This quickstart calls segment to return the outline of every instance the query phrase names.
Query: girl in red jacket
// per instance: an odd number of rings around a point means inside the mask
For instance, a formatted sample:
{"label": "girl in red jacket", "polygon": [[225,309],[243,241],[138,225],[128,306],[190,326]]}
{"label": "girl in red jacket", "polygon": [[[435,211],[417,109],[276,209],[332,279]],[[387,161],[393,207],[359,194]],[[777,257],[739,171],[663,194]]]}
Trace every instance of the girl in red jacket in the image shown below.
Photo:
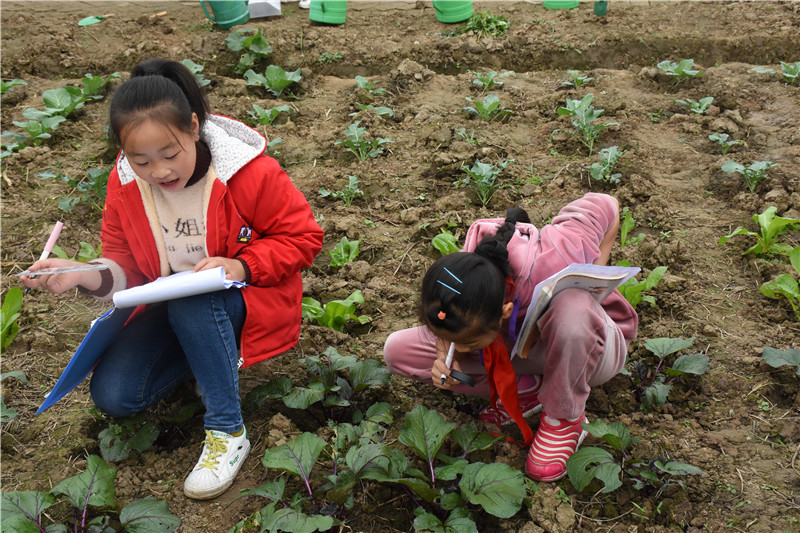
{"label": "girl in red jacket", "polygon": [[[24,278],[25,285],[60,293],[74,287],[107,300],[117,291],[146,283],[173,273],[223,267],[228,278],[249,284],[244,290],[234,288],[160,303],[138,308],[116,341],[107,349],[93,373],[90,389],[93,401],[112,417],[128,417],[156,403],[183,382],[195,379],[202,394],[206,437],[200,459],[183,484],[185,495],[197,499],[215,498],[229,488],[251,448],[241,415],[237,370],[290,349],[298,340],[301,317],[302,284],[299,270],[309,265],[322,247],[322,233],[303,194],[297,190],[275,160],[265,155],[266,141],[259,133],[235,120],[210,113],[208,101],[189,70],[177,62],[153,58],[138,65],[114,95],[110,108],[110,135],[122,148],[108,181],[101,236],[103,257],[97,261],[111,265],[107,270]],[[75,264],[58,258],[35,262],[30,270]]]}

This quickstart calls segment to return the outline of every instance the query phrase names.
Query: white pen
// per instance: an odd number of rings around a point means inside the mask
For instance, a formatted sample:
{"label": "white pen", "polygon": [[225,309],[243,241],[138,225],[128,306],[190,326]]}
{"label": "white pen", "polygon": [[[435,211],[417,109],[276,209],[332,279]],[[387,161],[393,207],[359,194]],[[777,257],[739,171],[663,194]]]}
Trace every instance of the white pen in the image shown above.
{"label": "white pen", "polygon": [[[448,352],[445,363],[448,369],[450,368],[454,357],[455,348],[455,344],[451,342]],[[443,386],[447,378],[447,377],[444,373],[441,376],[441,383]]]}

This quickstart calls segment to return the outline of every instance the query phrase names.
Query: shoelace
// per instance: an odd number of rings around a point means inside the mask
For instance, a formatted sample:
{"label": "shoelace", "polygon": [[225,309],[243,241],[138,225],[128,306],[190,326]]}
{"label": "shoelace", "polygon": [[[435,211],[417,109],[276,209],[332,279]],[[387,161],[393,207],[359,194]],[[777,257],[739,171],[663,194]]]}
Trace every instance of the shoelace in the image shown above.
{"label": "shoelace", "polygon": [[200,462],[200,466],[216,470],[218,462],[218,457],[227,452],[227,443],[225,439],[215,437],[210,431],[206,430],[207,439],[204,441],[205,449],[205,457]]}

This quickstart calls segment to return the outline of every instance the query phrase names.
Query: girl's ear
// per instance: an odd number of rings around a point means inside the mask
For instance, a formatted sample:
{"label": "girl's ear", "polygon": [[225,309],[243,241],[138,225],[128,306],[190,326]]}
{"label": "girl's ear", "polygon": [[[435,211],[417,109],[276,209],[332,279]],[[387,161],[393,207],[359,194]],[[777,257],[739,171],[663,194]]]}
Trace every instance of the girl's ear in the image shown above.
{"label": "girl's ear", "polygon": [[192,127],[191,125],[194,140],[195,142],[199,141],[200,137],[199,132],[199,120],[196,113],[192,113]]}
{"label": "girl's ear", "polygon": [[511,316],[513,312],[514,304],[513,302],[508,302],[503,305],[502,310],[502,318],[503,320],[507,319]]}

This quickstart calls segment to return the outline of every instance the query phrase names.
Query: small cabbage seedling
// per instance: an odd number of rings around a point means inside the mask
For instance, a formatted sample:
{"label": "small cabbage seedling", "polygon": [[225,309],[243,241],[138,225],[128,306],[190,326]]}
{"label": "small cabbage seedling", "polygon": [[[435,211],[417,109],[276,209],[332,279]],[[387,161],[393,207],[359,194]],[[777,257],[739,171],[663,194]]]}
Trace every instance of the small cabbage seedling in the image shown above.
{"label": "small cabbage seedling", "polygon": [[793,85],[797,83],[798,78],[800,75],[800,61],[796,62],[793,64],[781,61],[781,71],[776,71],[776,70],[761,66],[756,67],[750,70],[760,73],[777,74],[788,84]]}
{"label": "small cabbage seedling", "polygon": [[243,74],[248,70],[256,67],[258,63],[264,61],[272,54],[273,50],[261,33],[260,26],[253,35],[246,35],[254,31],[252,28],[243,28],[235,30],[225,39],[225,43],[230,50],[243,52],[235,68],[236,74]]}
{"label": "small cabbage seedling", "polygon": [[732,160],[728,160],[723,164],[721,169],[728,174],[735,173],[741,174],[745,179],[751,192],[754,192],[757,185],[767,177],[766,171],[773,166],[779,166],[779,164],[768,161],[757,161],[752,163],[746,167]]}
{"label": "small cabbage seedling", "polygon": [[193,74],[200,87],[204,87],[210,84],[212,82],[205,78],[202,73],[204,69],[204,65],[198,64],[193,61],[189,59],[184,59],[179,62],[182,64]]}
{"label": "small cabbage seedling", "polygon": [[770,206],[761,214],[753,215],[753,220],[757,222],[761,233],[757,234],[744,228],[738,228],[728,235],[720,238],[719,244],[723,245],[732,237],[738,235],[744,235],[756,238],[757,243],[745,251],[742,255],[753,254],[763,257],[778,255],[789,256],[793,249],[790,245],[778,241],[778,237],[790,230],[797,230],[800,225],[800,219],[793,219],[776,216],[777,210],[776,206]]}
{"label": "small cabbage seedling", "polygon": [[26,142],[31,138],[20,133],[9,130],[4,130],[0,136],[0,161],[12,155],[24,147]]}
{"label": "small cabbage seedling", "polygon": [[455,136],[459,139],[469,144],[478,145],[481,141],[475,135],[474,130],[470,130],[468,134],[466,128],[461,128],[455,131]]}
{"label": "small cabbage seedling", "polygon": [[384,153],[385,149],[383,144],[395,142],[388,138],[379,138],[370,140],[365,138],[366,128],[360,126],[361,121],[357,120],[343,131],[347,138],[343,140],[339,139],[334,142],[334,145],[342,146],[348,151],[355,155],[360,161],[364,161],[369,158],[375,158]]}
{"label": "small cabbage seedling", "polygon": [[252,104],[253,110],[248,112],[254,122],[263,125],[272,125],[281,113],[286,113],[292,110],[291,106],[285,104],[267,109],[262,107],[257,104]]}
{"label": "small cabbage seedling", "polygon": [[155,423],[146,420],[145,416],[141,413],[131,417],[115,419],[104,429],[98,435],[100,451],[102,456],[106,461],[115,462],[121,461],[127,458],[131,451],[135,450],[141,453],[150,448],[156,440],[160,432],[158,427]]}
{"label": "small cabbage seedling", "polygon": [[15,78],[7,82],[0,80],[0,95],[3,95],[13,87],[23,85],[27,85],[27,82],[20,79]]}
{"label": "small cabbage seedling", "polygon": [[746,146],[746,142],[743,140],[729,140],[729,135],[726,133],[721,133],[717,132],[712,134],[708,136],[709,140],[717,142],[721,149],[722,155],[726,155],[730,148],[737,145],[741,145]]}
{"label": "small cabbage seedling", "polygon": [[[64,182],[72,189],[69,196],[63,197],[59,200],[59,207],[62,211],[70,212],[75,208],[77,204],[82,202],[88,204],[97,211],[102,211],[105,202],[107,182],[111,169],[95,168],[87,170],[87,175],[81,179],[71,178],[67,175],[60,173],[56,173],[51,170],[43,171],[37,175],[43,179],[50,179],[57,178]],[[77,193],[74,197],[72,193]]]}
{"label": "small cabbage seedling", "polygon": [[675,100],[675,102],[689,109],[692,113],[699,114],[705,114],[710,104],[714,101],[714,97],[705,97],[697,101],[692,99],[680,100]]}
{"label": "small cabbage seedling", "polygon": [[331,258],[331,262],[330,266],[334,268],[339,268],[352,261],[359,255],[359,245],[362,240],[350,241],[345,235],[328,254]]}
{"label": "small cabbage seedling", "polygon": [[492,70],[485,73],[481,73],[476,71],[470,71],[475,77],[472,83],[480,88],[482,93],[484,93],[496,86],[499,87],[503,85],[503,82],[498,79],[513,75],[514,71],[507,71],[500,73]]}
{"label": "small cabbage seedling", "polygon": [[431,242],[433,247],[440,252],[442,256],[461,251],[457,243],[457,238],[448,230],[443,229],[439,234],[434,237]]}
{"label": "small cabbage seedling", "polygon": [[349,114],[350,117],[355,116],[362,112],[373,111],[377,115],[383,117],[394,117],[394,111],[390,108],[386,106],[380,106],[376,107],[370,104],[363,104],[356,102],[355,104],[359,110],[355,112]]}
{"label": "small cabbage seedling", "polygon": [[[31,144],[34,146],[39,146],[47,139],[51,138],[51,132],[58,129],[58,125],[66,120],[65,117],[56,115],[44,118],[40,120],[29,120],[24,122],[18,121],[11,121],[14,125],[24,130],[27,136],[23,135],[17,138],[26,144]],[[11,151],[15,151],[12,146]]]}
{"label": "small cabbage seedling", "polygon": [[70,257],[65,250],[56,244],[53,246],[52,255],[58,258],[83,262],[85,263],[99,258],[102,254],[102,243],[98,244],[96,249],[92,244],[82,241],[79,242],[80,247],[79,251],[74,256]]}
{"label": "small cabbage seedling", "polygon": [[790,367],[792,370],[796,370],[796,374],[800,377],[800,350],[792,348],[788,348],[785,350],[780,350],[772,347],[764,346],[762,353],[763,360],[770,366],[774,368],[780,368],[786,366]]}
{"label": "small cabbage seedling", "polygon": [[[760,290],[766,296],[773,299],[785,298],[791,306],[799,322],[800,320],[800,287],[797,280],[789,274],[784,273],[777,276],[775,280],[767,282],[761,285]],[[800,275],[800,246],[793,248],[789,254],[790,262],[799,277]]]}
{"label": "small cabbage seedling", "polygon": [[491,121],[495,119],[502,119],[514,112],[504,107],[497,96],[493,94],[488,94],[481,101],[466,97],[466,100],[472,104],[472,106],[467,106],[461,109],[472,115],[478,116],[480,119]]}
{"label": "small cabbage seedling", "polygon": [[362,76],[355,76],[356,86],[361,89],[373,95],[383,95],[387,92],[385,88],[379,88],[375,87],[375,83],[370,81],[366,78]]}
{"label": "small cabbage seedling", "polygon": [[599,154],[601,158],[600,162],[593,163],[590,168],[590,175],[596,180],[612,184],[619,184],[622,173],[614,173],[613,171],[618,161],[625,151],[620,151],[617,146],[612,146],[607,148],[600,150]]}
{"label": "small cabbage seedling", "polygon": [[348,184],[342,190],[336,191],[329,191],[323,187],[319,189],[319,193],[322,197],[326,197],[330,196],[336,199],[341,199],[346,207],[350,207],[353,201],[356,197],[363,196],[364,192],[358,187],[359,179],[354,175],[348,175]]}
{"label": "small cabbage seedling", "polygon": [[448,34],[448,36],[462,34],[471,31],[480,38],[491,36],[497,37],[506,34],[510,25],[509,21],[503,15],[492,15],[489,11],[482,13],[476,13],[469,19],[465,25]]}
{"label": "small cabbage seedling", "polygon": [[497,180],[500,173],[515,160],[511,159],[500,162],[495,165],[488,164],[478,161],[470,168],[465,165],[460,168],[468,175],[466,177],[455,182],[456,185],[465,184],[475,191],[481,203],[484,207],[490,202],[493,195],[500,186]]}
{"label": "small cabbage seedling", "polygon": [[659,338],[649,339],[643,344],[657,359],[658,363],[654,367],[644,360],[632,362],[630,375],[637,389],[637,395],[641,402],[642,409],[648,410],[666,403],[672,384],[677,377],[686,374],[702,375],[707,371],[709,364],[708,357],[700,353],[680,355],[673,363],[671,367],[665,367],[665,359],[670,355],[690,347],[696,339],[668,338]]}
{"label": "small cabbage seedling", "polygon": [[[19,413],[11,407],[6,406],[4,402],[4,397],[0,396],[0,423],[6,424],[13,420]],[[10,371],[0,374],[0,383],[8,378],[14,378],[24,384],[27,383],[27,377],[25,373],[21,371]],[[14,287],[9,291],[16,289],[19,293],[20,304],[23,296],[22,291],[18,287]],[[6,345],[6,330],[4,326],[2,341],[4,348]],[[3,307],[5,308],[6,304],[4,300]],[[5,319],[2,324],[6,324]],[[8,300],[8,296],[7,294],[6,300]],[[10,344],[11,340],[8,341]]]}
{"label": "small cabbage seedling", "polygon": [[595,109],[591,104],[594,95],[590,93],[580,100],[575,100],[567,98],[565,107],[558,107],[557,114],[560,116],[568,115],[574,127],[574,131],[570,130],[570,133],[589,149],[589,155],[592,155],[594,143],[604,129],[613,125],[619,125],[616,123],[596,124],[595,120],[603,113],[603,109]]}
{"label": "small cabbage seedling", "polygon": [[259,74],[251,69],[247,70],[244,74],[248,86],[253,85],[262,85],[272,94],[276,97],[280,97],[285,90],[290,97],[295,97],[291,92],[287,90],[290,85],[300,82],[302,78],[300,69],[290,72],[285,71],[283,68],[275,65],[269,65],[266,69],[264,75]]}
{"label": "small cabbage seedling", "polygon": [[567,86],[572,87],[579,88],[593,80],[593,78],[591,77],[581,75],[581,72],[577,70],[567,70],[567,74],[571,79],[562,82],[562,86]]}
{"label": "small cabbage seedling", "polygon": [[361,290],[356,290],[349,297],[344,300],[334,300],[323,306],[320,302],[310,297],[306,297],[302,299],[302,318],[316,321],[320,325],[329,327],[337,331],[342,331],[346,323],[351,320],[354,320],[360,324],[365,324],[371,321],[371,317],[364,315],[356,315],[356,310],[359,305],[363,305],[365,301]]}
{"label": "small cabbage seedling", "polygon": [[22,306],[23,292],[19,287],[12,287],[7,292],[0,308],[0,328],[2,335],[0,342],[0,352],[4,352],[18,334],[19,330],[19,325],[16,320],[20,317],[20,310]]}
{"label": "small cabbage seedling", "polygon": [[325,51],[320,54],[318,58],[318,62],[330,64],[340,60],[343,58],[342,54],[338,52],[333,52]]}
{"label": "small cabbage seedling", "polygon": [[694,63],[694,59],[685,59],[677,63],[667,60],[661,62],[657,64],[657,67],[664,72],[667,76],[676,78],[676,84],[677,84],[684,80],[702,76],[702,72],[698,69],[693,69]]}
{"label": "small cabbage seedling", "polygon": [[627,206],[622,209],[623,220],[620,227],[620,247],[624,247],[630,244],[640,243],[645,237],[645,233],[640,233],[634,237],[628,238],[629,233],[635,226],[635,222],[632,214]]}
{"label": "small cabbage seedling", "polygon": [[[642,295],[642,293],[651,290],[657,286],[667,269],[667,266],[659,266],[652,270],[645,280],[641,281],[631,278],[617,289],[635,309],[642,301],[649,303],[651,307],[655,307],[655,299],[650,295]],[[630,266],[629,260],[622,260],[617,263],[618,266]]]}

